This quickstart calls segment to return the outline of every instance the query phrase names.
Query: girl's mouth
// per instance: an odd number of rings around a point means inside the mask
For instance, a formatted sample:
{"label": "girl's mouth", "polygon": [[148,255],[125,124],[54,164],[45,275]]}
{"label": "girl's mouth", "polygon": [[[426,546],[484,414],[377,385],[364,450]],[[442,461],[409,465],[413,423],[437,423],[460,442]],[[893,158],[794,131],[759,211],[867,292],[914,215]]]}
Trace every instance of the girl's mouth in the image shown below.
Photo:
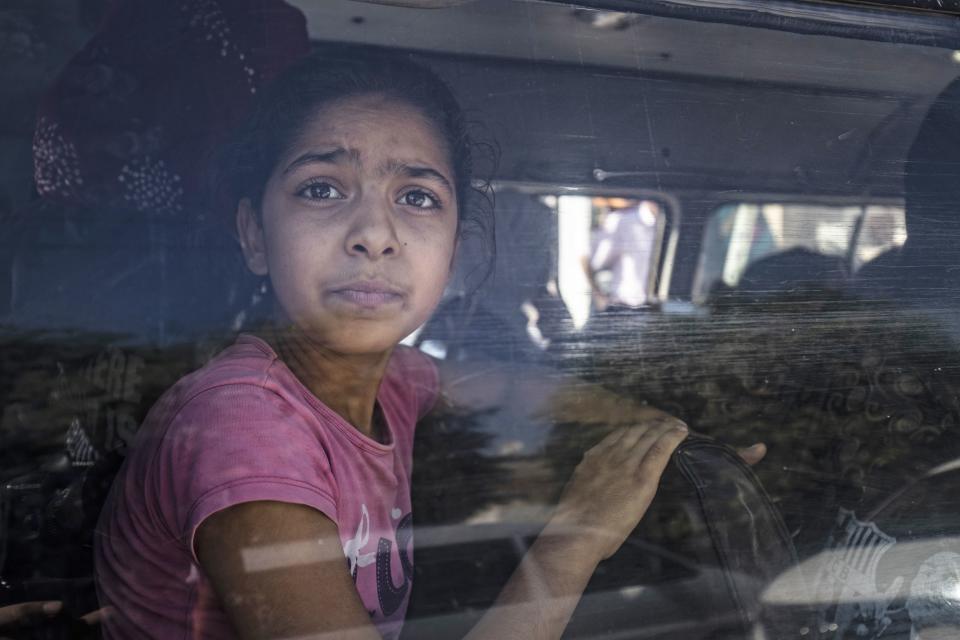
{"label": "girl's mouth", "polygon": [[374,309],[402,302],[403,298],[403,293],[391,285],[381,281],[362,280],[340,285],[330,290],[330,294],[335,298],[347,303],[367,309]]}

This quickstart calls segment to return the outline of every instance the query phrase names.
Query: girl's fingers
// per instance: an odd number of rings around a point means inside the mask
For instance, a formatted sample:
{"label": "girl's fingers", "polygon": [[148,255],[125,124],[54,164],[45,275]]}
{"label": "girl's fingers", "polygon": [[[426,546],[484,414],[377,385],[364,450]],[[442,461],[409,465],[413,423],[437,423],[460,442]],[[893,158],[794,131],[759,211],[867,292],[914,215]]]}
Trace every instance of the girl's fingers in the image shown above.
{"label": "girl's fingers", "polygon": [[81,621],[89,625],[97,625],[102,623],[104,619],[108,616],[109,612],[107,607],[104,607],[79,617]]}
{"label": "girl's fingers", "polygon": [[638,448],[645,448],[644,443],[656,438],[658,433],[667,426],[667,423],[657,420],[623,428],[623,434],[611,447],[607,460],[612,466],[635,465],[638,459]]}
{"label": "girl's fingers", "polygon": [[639,476],[644,479],[659,479],[663,473],[674,451],[687,436],[688,431],[685,425],[681,427],[675,425],[662,432],[656,440],[652,441],[645,450],[638,467]]}
{"label": "girl's fingers", "polygon": [[629,434],[631,428],[625,427],[621,427],[613,431],[607,435],[587,451],[585,455],[595,455],[618,448],[621,444],[622,439]]}
{"label": "girl's fingers", "polygon": [[635,447],[637,442],[641,440],[650,430],[648,425],[644,424],[621,428],[624,434],[617,443],[617,451],[625,454],[629,452]]}
{"label": "girl's fingers", "polygon": [[767,446],[763,443],[757,443],[749,447],[736,450],[741,458],[749,465],[754,465],[761,461],[765,456],[767,452]]}
{"label": "girl's fingers", "polygon": [[629,464],[637,464],[653,443],[665,433],[673,429],[680,428],[686,429],[686,425],[681,421],[668,415],[661,415],[632,426],[619,428],[606,437],[599,443],[587,452],[592,457],[601,455],[607,463],[614,465]]}
{"label": "girl's fingers", "polygon": [[[682,421],[666,414],[660,413],[635,425],[616,429],[585,453],[584,460],[594,460],[590,464],[598,463],[611,470],[618,470],[626,468],[638,469],[646,456],[650,455],[652,451],[655,456],[668,458],[677,445],[687,435],[687,427]],[[659,443],[668,434],[677,434],[676,442]]]}
{"label": "girl's fingers", "polygon": [[56,616],[62,609],[62,602],[56,601],[35,601],[0,607],[0,628],[11,624],[28,622],[33,619]]}
{"label": "girl's fingers", "polygon": [[665,435],[673,431],[679,431],[686,435],[687,429],[686,425],[680,420],[670,417],[662,417],[650,423],[647,429],[637,429],[637,436],[631,446],[630,455],[638,460],[643,458],[654,444]]}

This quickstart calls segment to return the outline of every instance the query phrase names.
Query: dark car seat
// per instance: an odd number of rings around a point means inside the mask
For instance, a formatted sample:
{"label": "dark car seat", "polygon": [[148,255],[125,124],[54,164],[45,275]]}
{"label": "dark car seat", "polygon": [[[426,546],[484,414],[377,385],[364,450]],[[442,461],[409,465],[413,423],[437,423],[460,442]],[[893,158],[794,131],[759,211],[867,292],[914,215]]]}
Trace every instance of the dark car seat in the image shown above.
{"label": "dark car seat", "polygon": [[904,166],[905,208],[907,236],[904,246],[886,252],[862,267],[857,273],[851,290],[864,299],[902,301],[929,309],[954,308],[960,303],[960,266],[957,255],[957,239],[960,235],[960,213],[957,208],[960,199],[960,81],[956,80],[936,97],[921,124]]}
{"label": "dark car seat", "polygon": [[798,295],[807,292],[816,294],[825,290],[843,290],[847,279],[847,270],[842,258],[822,254],[803,247],[799,247],[762,258],[749,265],[734,288],[721,283],[714,288],[708,297],[707,304],[715,308],[731,305],[739,305],[762,302],[784,294]]}

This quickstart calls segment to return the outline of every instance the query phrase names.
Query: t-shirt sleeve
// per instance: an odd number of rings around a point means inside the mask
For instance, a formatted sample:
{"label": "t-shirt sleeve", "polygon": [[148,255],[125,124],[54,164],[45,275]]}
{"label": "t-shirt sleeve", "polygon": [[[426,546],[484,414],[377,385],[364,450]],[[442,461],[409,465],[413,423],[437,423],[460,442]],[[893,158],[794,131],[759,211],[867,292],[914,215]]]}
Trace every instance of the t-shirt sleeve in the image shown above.
{"label": "t-shirt sleeve", "polygon": [[173,418],[158,448],[155,487],[170,527],[192,552],[195,532],[201,523],[213,513],[241,503],[264,500],[301,504],[315,508],[337,522],[337,493],[327,454],[310,420],[295,407],[273,391],[253,384],[232,384],[206,390],[191,399]]}

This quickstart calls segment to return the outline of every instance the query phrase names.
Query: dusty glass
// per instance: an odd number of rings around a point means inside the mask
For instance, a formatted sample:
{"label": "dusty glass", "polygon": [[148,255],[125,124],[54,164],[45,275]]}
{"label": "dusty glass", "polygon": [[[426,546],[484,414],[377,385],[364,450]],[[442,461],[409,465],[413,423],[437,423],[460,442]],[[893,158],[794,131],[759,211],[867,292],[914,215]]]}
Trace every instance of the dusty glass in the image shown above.
{"label": "dusty glass", "polygon": [[[692,433],[672,457],[649,511],[615,554],[598,564],[566,627],[566,638],[952,638],[960,635],[960,526],[954,488],[960,451],[960,254],[957,249],[960,193],[960,40],[955,3],[627,0],[568,3],[519,0],[256,2],[125,0],[9,1],[0,7],[0,214],[5,222],[0,247],[0,636],[31,638],[101,637],[104,613],[94,583],[94,543],[101,506],[151,407],[178,379],[204,365],[267,314],[274,292],[247,268],[233,233],[236,202],[223,203],[211,168],[233,129],[276,74],[312,49],[321,57],[380,55],[424,64],[444,80],[464,109],[475,142],[474,183],[492,197],[461,206],[492,206],[496,228],[464,224],[450,278],[434,313],[403,341],[436,360],[518,383],[563,383],[567,396],[505,395],[504,402],[432,413],[415,426],[409,519],[397,517],[388,543],[405,548],[381,583],[381,610],[408,601],[402,638],[460,638],[486,614],[550,520],[564,487],[585,452],[638,406],[655,407],[686,422]],[[353,570],[378,570],[376,542],[359,522],[343,561]],[[736,452],[757,442],[767,447],[761,461]],[[46,611],[22,606],[55,601]]]}

